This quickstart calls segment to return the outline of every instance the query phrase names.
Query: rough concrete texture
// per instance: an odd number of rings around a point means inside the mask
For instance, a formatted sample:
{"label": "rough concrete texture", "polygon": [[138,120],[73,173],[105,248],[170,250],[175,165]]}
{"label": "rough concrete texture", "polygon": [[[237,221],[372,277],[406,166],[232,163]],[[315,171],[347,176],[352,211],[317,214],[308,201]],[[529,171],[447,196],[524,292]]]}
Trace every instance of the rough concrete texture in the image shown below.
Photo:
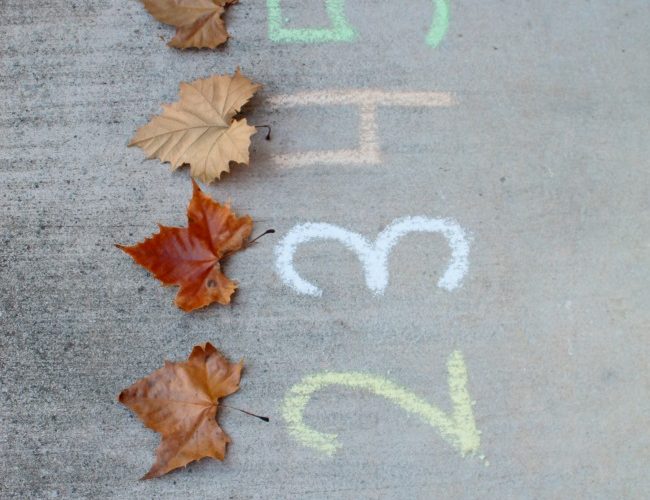
{"label": "rough concrete texture", "polygon": [[[0,497],[5,498],[82,497],[115,498],[646,498],[650,495],[649,456],[650,197],[648,117],[650,113],[650,4],[646,1],[453,1],[448,34],[435,50],[424,43],[433,9],[431,0],[348,0],[345,13],[360,35],[353,43],[283,44],[269,41],[264,0],[243,0],[226,14],[232,38],[223,50],[179,52],[164,45],[174,31],[151,18],[136,0],[0,0],[0,228],[0,367]],[[137,242],[154,231],[156,222],[182,225],[191,190],[187,169],[175,172],[126,144],[135,129],[177,96],[178,83],[237,68],[265,86],[247,109],[250,122],[273,125],[273,141],[254,136],[250,167],[238,167],[206,191],[256,219],[256,234],[272,226],[279,232],[229,260],[226,271],[241,284],[233,304],[187,315],[172,305],[174,290],[163,287],[112,245]],[[194,344],[210,340],[232,359],[246,359],[242,389],[227,402],[272,417],[269,425],[224,408],[219,419],[233,441],[225,462],[204,460],[156,481],[138,481],[152,462],[158,438],[115,400],[119,391],[169,360],[185,358]],[[331,459],[295,441],[288,433],[280,412],[285,393],[305,376],[324,371],[356,371],[385,377],[449,413],[445,362],[454,349],[463,353],[481,441],[479,453],[463,457],[432,426],[384,399],[362,391],[332,387],[317,393],[306,409],[305,421],[318,431],[338,433],[342,448]],[[336,242],[314,242],[298,249],[296,270],[324,290],[322,298],[301,296],[281,282],[275,271],[274,247],[296,223],[328,221],[373,238],[394,219],[409,215],[453,218],[472,235],[469,271],[461,288],[451,292],[435,287],[450,253],[443,237],[423,233],[406,237],[390,256],[390,284],[382,297],[367,290],[358,258]],[[270,108],[273,95],[337,89],[453,92],[459,104],[446,108],[380,107],[377,112],[382,164],[322,164],[287,169],[272,161],[275,154],[356,147],[359,114],[349,107]],[[281,1],[289,26],[327,25],[323,1]]]}

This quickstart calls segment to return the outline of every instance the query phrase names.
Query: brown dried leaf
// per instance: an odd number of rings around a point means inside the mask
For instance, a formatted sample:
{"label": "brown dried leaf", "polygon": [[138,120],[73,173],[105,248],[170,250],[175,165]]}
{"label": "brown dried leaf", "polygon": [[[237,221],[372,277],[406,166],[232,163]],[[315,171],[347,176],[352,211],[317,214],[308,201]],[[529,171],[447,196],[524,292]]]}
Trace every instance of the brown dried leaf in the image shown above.
{"label": "brown dried leaf", "polygon": [[180,101],[169,105],[163,105],[163,114],[155,117],[146,125],[138,130],[128,146],[139,146],[147,153],[149,158],[156,157],[165,162],[170,162],[174,169],[189,163],[191,175],[205,183],[209,183],[220,178],[222,172],[228,172],[230,161],[248,164],[249,156],[250,137],[257,132],[255,127],[249,126],[246,119],[232,120],[242,107],[255,93],[260,87],[241,74],[238,68],[233,76],[225,75],[180,84]]}
{"label": "brown dried leaf", "polygon": [[164,366],[121,392],[118,400],[137,414],[145,426],[161,434],[161,442],[156,452],[156,461],[143,479],[158,477],[196,460],[207,457],[223,460],[230,440],[218,424],[216,419],[219,399],[238,391],[243,363],[232,364],[209,343],[194,347],[187,361],[177,362],[165,362]]}
{"label": "brown dried leaf", "polygon": [[238,0],[142,0],[147,11],[158,20],[164,23],[172,25],[177,28],[175,37],[169,42],[170,46],[177,48],[214,48],[226,42],[229,37],[222,16],[225,8]]}
{"label": "brown dried leaf", "polygon": [[231,211],[229,206],[220,205],[202,191],[193,180],[193,196],[187,210],[188,228],[159,226],[160,232],[133,246],[115,245],[132,257],[134,261],[151,272],[159,280],[166,285],[179,285],[180,289],[175,300],[177,306],[187,312],[217,302],[224,305],[229,303],[237,285],[222,273],[220,261],[223,257],[239,250],[251,234],[253,222],[249,216],[238,217]]}

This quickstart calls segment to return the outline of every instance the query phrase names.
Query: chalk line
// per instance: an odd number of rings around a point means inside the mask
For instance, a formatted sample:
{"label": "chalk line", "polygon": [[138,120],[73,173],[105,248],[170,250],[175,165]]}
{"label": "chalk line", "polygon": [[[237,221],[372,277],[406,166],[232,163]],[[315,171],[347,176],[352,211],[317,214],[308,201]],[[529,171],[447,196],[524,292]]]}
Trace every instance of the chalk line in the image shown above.
{"label": "chalk line", "polygon": [[388,91],[376,89],[360,89],[342,90],[331,90],[309,91],[286,95],[277,95],[269,97],[269,103],[273,106],[283,107],[317,105],[321,106],[330,105],[386,106],[411,107],[431,107],[450,106],[458,104],[454,94],[449,92],[431,91],[420,92],[416,91]]}
{"label": "chalk line", "polygon": [[378,133],[377,106],[414,107],[447,107],[456,105],[457,101],[454,95],[448,92],[392,92],[374,89],[354,89],[352,90],[332,90],[305,92],[289,95],[274,95],[268,100],[271,106],[281,108],[301,106],[325,106],[340,105],[357,107],[359,111],[359,140],[357,149],[313,151],[274,155],[271,160],[283,168],[296,168],[317,164],[376,165],[382,162]]}
{"label": "chalk line", "polygon": [[276,247],[276,270],[282,281],[301,294],[316,296],[322,296],[322,290],[301,277],[295,269],[293,260],[295,252],[300,245],[309,241],[322,239],[338,241],[357,255],[363,266],[366,284],[371,291],[377,294],[382,294],[389,283],[388,259],[392,250],[403,236],[415,232],[440,233],[445,236],[451,249],[451,260],[446,272],[438,281],[438,287],[451,291],[460,286],[469,266],[469,241],[463,228],[451,219],[437,219],[420,216],[403,218],[395,220],[380,233],[373,244],[359,234],[329,223],[307,223],[298,225],[291,229]]}
{"label": "chalk line", "polygon": [[[331,26],[327,28],[289,28],[285,27],[282,11],[281,0],[267,0],[268,22],[268,35],[270,40],[277,43],[314,43],[337,42],[350,42],[358,39],[358,34],[354,27],[348,21],[345,12],[345,0],[324,0],[327,15]],[[428,45],[435,48],[441,42],[448,30],[450,9],[448,0],[432,0],[435,10],[431,25],[425,40]]]}
{"label": "chalk line", "polygon": [[397,405],[409,413],[419,417],[438,431],[442,438],[463,456],[477,452],[480,445],[480,431],[476,428],[471,399],[467,389],[468,376],[466,367],[462,354],[456,350],[449,356],[447,364],[449,393],[454,409],[449,415],[415,394],[382,377],[358,372],[325,372],[307,376],[287,392],[282,407],[282,412],[289,434],[300,443],[324,454],[331,456],[341,447],[336,434],[318,432],[304,423],[304,412],[315,393],[332,385],[367,391],[382,397]]}
{"label": "chalk line", "polygon": [[325,0],[326,11],[331,25],[329,28],[285,28],[280,0],[267,0],[268,22],[268,35],[270,40],[277,43],[313,43],[336,42],[347,42],[354,41],[358,36],[356,31],[348,21],[345,15],[345,0]]}

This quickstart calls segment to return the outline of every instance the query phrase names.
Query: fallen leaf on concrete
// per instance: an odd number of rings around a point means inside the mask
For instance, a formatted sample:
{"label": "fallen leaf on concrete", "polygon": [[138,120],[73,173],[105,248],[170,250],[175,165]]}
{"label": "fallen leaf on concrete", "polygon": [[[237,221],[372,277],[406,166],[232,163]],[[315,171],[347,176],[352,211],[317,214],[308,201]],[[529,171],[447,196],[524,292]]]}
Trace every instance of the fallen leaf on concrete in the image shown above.
{"label": "fallen leaf on concrete", "polygon": [[131,256],[137,263],[153,273],[156,278],[166,285],[178,285],[180,289],[175,300],[176,305],[185,311],[189,311],[206,306],[214,302],[228,305],[237,285],[222,273],[220,262],[223,257],[241,249],[252,232],[253,221],[249,216],[237,217],[228,205],[220,205],[202,191],[193,180],[193,196],[187,209],[188,227],[168,227],[159,225],[160,231],[140,243],[133,246],[115,245]]}
{"label": "fallen leaf on concrete", "polygon": [[210,342],[194,347],[187,361],[177,362],[165,362],[164,366],[121,392],[119,401],[137,414],[145,426],[161,434],[161,442],[156,452],[156,461],[143,479],[155,478],[207,456],[223,461],[230,440],[218,424],[216,419],[219,399],[238,391],[243,363],[231,364]]}
{"label": "fallen leaf on concrete", "polygon": [[226,42],[229,37],[222,16],[226,7],[236,2],[238,0],[143,0],[146,10],[159,21],[176,27],[176,34],[168,45],[177,48],[214,48]]}
{"label": "fallen leaf on concrete", "polygon": [[241,74],[238,68],[233,76],[225,75],[180,84],[180,101],[169,105],[163,105],[163,112],[138,130],[128,146],[140,146],[147,154],[149,158],[157,157],[164,162],[171,162],[173,169],[189,163],[191,176],[207,183],[219,178],[223,172],[228,172],[231,161],[248,165],[250,138],[256,131],[255,127],[248,125],[246,119],[234,120],[235,116],[260,87]]}

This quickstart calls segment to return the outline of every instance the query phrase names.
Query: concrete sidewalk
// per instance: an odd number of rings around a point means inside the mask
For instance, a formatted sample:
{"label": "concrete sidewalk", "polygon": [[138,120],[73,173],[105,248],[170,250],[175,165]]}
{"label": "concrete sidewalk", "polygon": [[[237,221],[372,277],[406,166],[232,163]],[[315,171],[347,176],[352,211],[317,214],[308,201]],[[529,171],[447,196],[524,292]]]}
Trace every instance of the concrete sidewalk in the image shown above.
{"label": "concrete sidewalk", "polygon": [[[648,117],[650,113],[650,5],[646,0],[574,2],[517,0],[450,3],[450,25],[436,48],[431,46],[431,23],[439,11],[430,1],[348,0],[343,18],[357,33],[354,41],[303,43],[269,34],[267,2],[242,0],[226,14],[232,39],[219,51],[178,51],[165,46],[174,30],[155,21],[136,0],[1,0],[0,17],[0,497],[5,498],[643,498],[650,496],[649,461],[650,194]],[[229,260],[225,272],[241,284],[232,305],[186,314],[172,305],[175,290],[166,289],[112,245],[138,242],[156,230],[156,223],[183,225],[191,188],[187,168],[176,172],[126,145],[135,130],[177,96],[179,82],[233,71],[237,67],[265,87],[246,109],[250,123],[273,125],[273,141],[254,135],[250,167],[239,166],[205,191],[256,219],[255,234],[274,227],[278,232]],[[169,360],[183,360],[195,344],[210,341],[233,360],[246,360],[242,389],[226,403],[272,417],[268,424],[223,408],[220,422],[233,441],[223,464],[207,459],[155,481],[138,481],[152,463],[159,437],[116,401],[119,391]],[[467,265],[455,288],[440,286],[452,255],[446,234],[411,233],[400,240],[388,257],[388,285],[377,295],[366,283],[363,264],[343,243],[318,240],[298,246],[293,271],[323,292],[319,297],[299,293],[276,271],[276,248],[297,224],[329,223],[372,240],[397,219],[416,216],[453,221],[466,233]],[[355,372],[382,380],[390,395],[323,382],[304,410],[304,423],[317,432],[337,434],[341,448],[331,457],[293,433],[282,415],[287,393],[307,376]],[[446,364],[454,352],[461,354],[473,411],[452,425],[467,430],[470,420],[481,434],[478,449],[463,456],[443,427],[395,404],[398,387],[449,417],[453,408]],[[327,27],[326,1],[280,1],[282,28]]]}

